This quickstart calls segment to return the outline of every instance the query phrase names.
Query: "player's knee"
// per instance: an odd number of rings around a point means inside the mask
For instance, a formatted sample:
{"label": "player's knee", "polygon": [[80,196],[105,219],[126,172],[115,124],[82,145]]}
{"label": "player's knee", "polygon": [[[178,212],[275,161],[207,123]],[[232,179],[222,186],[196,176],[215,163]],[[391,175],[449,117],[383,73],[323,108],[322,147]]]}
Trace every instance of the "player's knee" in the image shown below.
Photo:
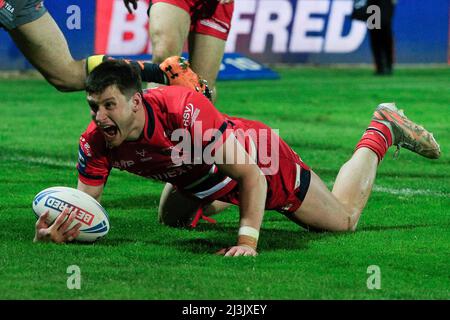
{"label": "player's knee", "polygon": [[176,227],[176,221],[173,219],[168,218],[167,215],[160,214],[159,213],[158,218],[159,223],[164,225],[172,227]]}
{"label": "player's knee", "polygon": [[152,62],[158,64],[162,63],[163,61],[169,57],[173,56],[177,56],[181,54],[179,53],[174,50],[171,50],[163,48],[159,50],[153,50]]}
{"label": "player's knee", "polygon": [[321,227],[323,228],[309,228],[310,231],[314,231],[337,232],[352,232],[356,231],[357,223],[358,222],[353,219],[353,215],[349,214],[350,213],[345,212],[345,215],[343,212],[343,218],[337,220],[333,223],[328,223],[324,226]]}
{"label": "player's knee", "polygon": [[342,223],[338,225],[332,230],[330,231],[339,232],[352,232],[356,231],[357,223],[358,222],[354,220],[351,215],[348,215]]}
{"label": "player's knee", "polygon": [[161,40],[155,41],[154,42],[152,46],[152,59],[153,63],[161,63],[167,58],[172,56],[176,56],[181,54],[181,50],[178,45],[175,41],[166,41],[162,39]]}
{"label": "player's knee", "polygon": [[176,228],[181,228],[186,227],[189,225],[190,221],[186,219],[173,215],[163,212],[159,212],[158,217],[159,223],[160,223],[166,226]]}

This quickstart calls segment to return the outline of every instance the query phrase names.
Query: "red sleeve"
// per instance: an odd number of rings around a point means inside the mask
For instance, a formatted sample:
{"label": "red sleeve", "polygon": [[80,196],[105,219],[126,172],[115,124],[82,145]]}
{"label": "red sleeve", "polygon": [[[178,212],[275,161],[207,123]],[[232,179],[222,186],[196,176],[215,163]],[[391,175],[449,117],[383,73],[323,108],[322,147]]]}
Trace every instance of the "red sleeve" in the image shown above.
{"label": "red sleeve", "polygon": [[94,186],[102,185],[106,183],[111,167],[105,142],[102,135],[97,131],[94,123],[91,123],[86,132],[81,135],[79,142],[79,150],[77,168],[79,174],[78,176],[80,181],[87,185]]}

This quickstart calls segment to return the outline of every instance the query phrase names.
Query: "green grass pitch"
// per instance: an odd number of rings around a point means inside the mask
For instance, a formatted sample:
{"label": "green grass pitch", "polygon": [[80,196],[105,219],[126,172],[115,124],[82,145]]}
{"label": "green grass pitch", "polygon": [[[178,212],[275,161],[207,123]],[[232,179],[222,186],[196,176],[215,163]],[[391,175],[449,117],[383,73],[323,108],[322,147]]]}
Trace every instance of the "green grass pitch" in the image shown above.
{"label": "green grass pitch", "polygon": [[[193,231],[168,228],[157,223],[157,205],[163,184],[114,170],[103,195],[103,204],[109,212],[112,227],[107,237],[92,245],[73,244],[63,245],[32,243],[35,219],[30,206],[34,195],[44,188],[59,185],[76,187],[77,174],[74,166],[77,156],[78,138],[89,122],[89,112],[83,93],[59,93],[41,79],[0,79],[0,299],[450,299],[450,231],[450,69],[444,67],[399,69],[393,77],[374,77],[368,68],[282,68],[280,81],[220,82],[218,108],[225,113],[260,120],[280,130],[280,134],[331,187],[340,166],[350,157],[378,102],[395,101],[410,118],[427,127],[441,144],[442,158],[436,161],[422,158],[403,149],[398,160],[392,158],[394,149],[390,150],[379,169],[373,193],[361,218],[357,233],[308,233],[276,212],[266,212],[259,242],[259,257],[225,258],[211,254],[216,250],[235,243],[238,226],[238,211],[233,208],[218,215],[216,225],[203,222]],[[81,289],[69,290],[67,267],[77,264],[81,271]],[[367,286],[370,265],[379,266],[381,274],[381,289],[370,290]]]}

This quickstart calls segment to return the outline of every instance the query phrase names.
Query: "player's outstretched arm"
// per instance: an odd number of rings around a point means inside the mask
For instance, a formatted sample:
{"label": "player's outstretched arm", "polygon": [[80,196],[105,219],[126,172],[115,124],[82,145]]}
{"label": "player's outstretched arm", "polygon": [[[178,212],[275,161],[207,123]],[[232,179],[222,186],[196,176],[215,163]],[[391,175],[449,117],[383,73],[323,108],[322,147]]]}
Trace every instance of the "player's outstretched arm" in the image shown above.
{"label": "player's outstretched arm", "polygon": [[222,254],[226,256],[257,256],[256,248],[259,236],[259,232],[263,217],[267,191],[267,183],[265,177],[257,165],[237,140],[234,135],[230,135],[224,145],[217,151],[216,156],[224,159],[215,159],[219,170],[224,174],[234,179],[239,182],[240,206],[240,226],[237,245],[219,251],[218,254]]}
{"label": "player's outstretched arm", "polygon": [[81,226],[81,223],[78,223],[73,227],[69,229],[69,227],[77,215],[75,211],[68,215],[69,209],[67,208],[63,210],[55,220],[53,224],[48,224],[46,220],[49,214],[49,210],[40,216],[36,223],[35,228],[35,235],[34,242],[50,242],[61,243],[73,241],[79,234],[79,230]]}
{"label": "player's outstretched arm", "polygon": [[84,183],[79,179],[78,182],[77,189],[86,193],[94,198],[100,203],[101,199],[101,196],[103,192],[104,186],[104,184],[102,184],[98,186],[94,186],[88,185]]}

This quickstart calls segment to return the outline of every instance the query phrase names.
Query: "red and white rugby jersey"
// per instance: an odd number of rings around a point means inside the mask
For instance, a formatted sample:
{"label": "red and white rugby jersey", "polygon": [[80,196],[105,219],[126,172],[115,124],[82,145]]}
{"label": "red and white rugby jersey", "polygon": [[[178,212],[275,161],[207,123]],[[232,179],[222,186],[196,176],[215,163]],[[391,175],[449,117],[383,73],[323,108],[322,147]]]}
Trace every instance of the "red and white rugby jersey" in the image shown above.
{"label": "red and white rugby jersey", "polygon": [[79,179],[85,184],[94,186],[105,184],[112,168],[117,168],[143,177],[155,179],[170,183],[180,190],[186,192],[206,201],[217,199],[231,190],[237,185],[236,181],[219,173],[216,165],[202,162],[197,165],[193,156],[202,154],[195,154],[194,149],[189,153],[187,148],[180,150],[180,141],[170,140],[179,133],[189,134],[192,146],[195,141],[201,144],[200,151],[208,147],[215,146],[224,141],[231,130],[227,130],[235,124],[216,109],[203,95],[183,87],[173,86],[169,86],[147,90],[144,94],[145,114],[146,120],[142,137],[136,141],[125,141],[120,146],[109,149],[103,135],[93,120],[89,125],[87,129],[80,137],[78,165]]}

